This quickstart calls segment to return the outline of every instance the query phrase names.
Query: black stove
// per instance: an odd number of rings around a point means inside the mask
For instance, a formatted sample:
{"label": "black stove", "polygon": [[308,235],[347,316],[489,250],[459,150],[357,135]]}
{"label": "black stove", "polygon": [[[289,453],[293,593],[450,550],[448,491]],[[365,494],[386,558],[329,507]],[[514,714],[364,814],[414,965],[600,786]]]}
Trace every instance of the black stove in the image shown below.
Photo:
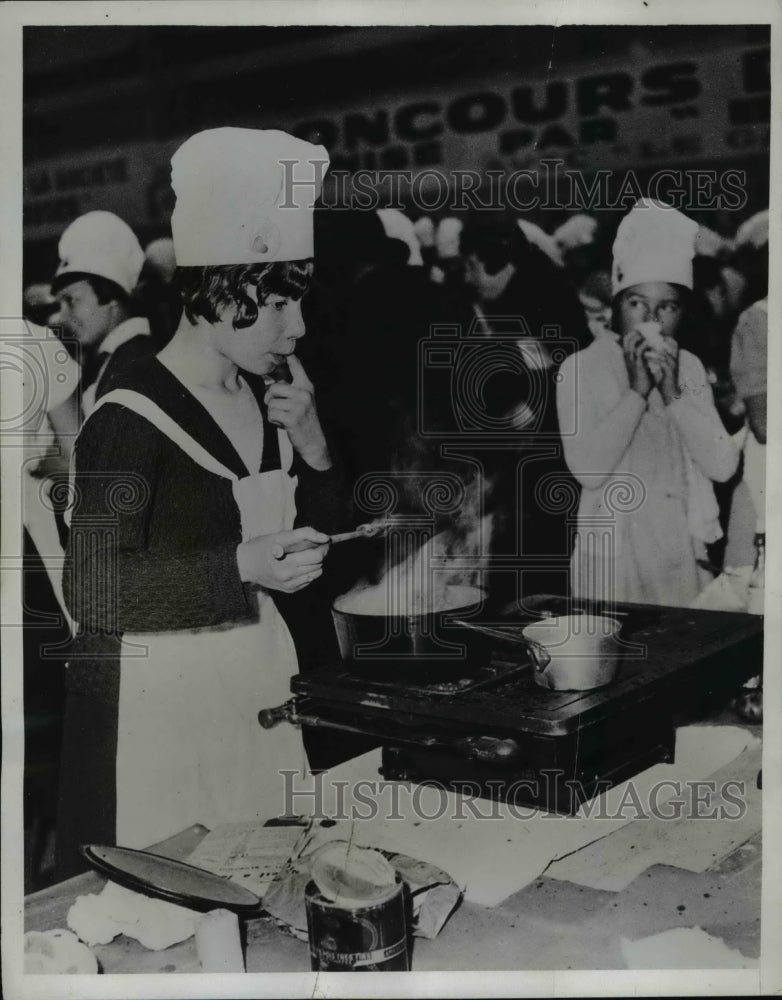
{"label": "black stove", "polygon": [[[620,635],[627,647],[615,680],[605,687],[588,691],[552,691],[535,684],[532,664],[524,646],[499,641],[486,661],[438,666],[428,662],[403,661],[356,667],[337,662],[291,680],[294,698],[273,720],[285,717],[302,726],[372,736],[383,748],[383,775],[389,779],[439,783],[450,789],[570,814],[591,797],[660,761],[673,761],[676,722],[707,704],[721,705],[742,682],[762,670],[763,619],[753,615],[640,605],[620,604],[604,610],[593,604],[588,609],[616,616],[623,623]],[[515,612],[504,624],[518,630],[541,616],[585,610],[558,598],[559,603]],[[485,621],[502,625],[495,614]]]}

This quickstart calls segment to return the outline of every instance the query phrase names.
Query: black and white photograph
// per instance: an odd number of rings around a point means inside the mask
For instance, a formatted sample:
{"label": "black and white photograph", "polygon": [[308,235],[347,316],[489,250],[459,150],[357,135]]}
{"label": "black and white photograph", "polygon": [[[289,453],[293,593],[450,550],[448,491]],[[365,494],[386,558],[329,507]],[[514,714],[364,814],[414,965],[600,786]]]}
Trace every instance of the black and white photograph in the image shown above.
{"label": "black and white photograph", "polygon": [[0,238],[2,537],[2,994],[12,1000],[95,997],[640,996],[767,995],[779,993],[780,795],[780,476],[771,440],[782,433],[782,406],[767,394],[768,373],[782,370],[780,293],[768,276],[780,254],[779,3],[772,2],[449,3],[163,3],[5,3],[2,18],[4,232]]}

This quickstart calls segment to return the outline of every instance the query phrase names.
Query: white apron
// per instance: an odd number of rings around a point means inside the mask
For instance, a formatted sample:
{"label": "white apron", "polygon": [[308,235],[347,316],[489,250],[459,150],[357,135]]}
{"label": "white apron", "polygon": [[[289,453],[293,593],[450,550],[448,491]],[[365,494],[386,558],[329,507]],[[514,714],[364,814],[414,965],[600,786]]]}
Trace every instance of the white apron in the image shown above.
{"label": "white apron", "polygon": [[[289,631],[268,592],[258,593],[258,622],[177,632],[124,634],[121,660],[117,762],[117,844],[143,849],[198,822],[212,829],[217,823],[270,818],[285,813],[283,778],[278,773],[281,768],[305,770],[306,762],[300,733],[287,723],[268,731],[261,728],[256,717],[260,709],[282,703],[290,697],[289,682],[298,665]],[[243,540],[293,527],[295,480],[280,468],[239,479],[148,398],[130,390],[114,390],[103,397],[96,406],[115,401],[145,417],[205,469],[230,480],[241,517]],[[289,467],[293,452],[286,433],[279,431],[281,465]]]}

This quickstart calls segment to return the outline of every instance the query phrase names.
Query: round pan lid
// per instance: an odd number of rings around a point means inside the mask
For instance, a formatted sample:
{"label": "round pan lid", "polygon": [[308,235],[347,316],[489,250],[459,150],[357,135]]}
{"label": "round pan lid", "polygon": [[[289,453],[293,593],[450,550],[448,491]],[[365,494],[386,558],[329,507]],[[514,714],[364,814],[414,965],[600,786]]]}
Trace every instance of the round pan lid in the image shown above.
{"label": "round pan lid", "polygon": [[92,868],[126,888],[201,912],[223,908],[239,914],[246,914],[259,909],[261,901],[255,894],[242,886],[200,868],[143,851],[120,847],[93,845],[82,845],[81,852]]}

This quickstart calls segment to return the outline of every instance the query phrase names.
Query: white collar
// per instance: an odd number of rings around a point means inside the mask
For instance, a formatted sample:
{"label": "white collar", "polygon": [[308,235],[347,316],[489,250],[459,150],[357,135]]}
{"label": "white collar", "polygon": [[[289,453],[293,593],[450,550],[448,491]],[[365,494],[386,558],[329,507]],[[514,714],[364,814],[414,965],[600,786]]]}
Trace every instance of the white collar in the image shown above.
{"label": "white collar", "polygon": [[130,317],[111,330],[104,339],[99,348],[99,353],[111,355],[122,345],[137,335],[150,335],[149,321],[143,317]]}

